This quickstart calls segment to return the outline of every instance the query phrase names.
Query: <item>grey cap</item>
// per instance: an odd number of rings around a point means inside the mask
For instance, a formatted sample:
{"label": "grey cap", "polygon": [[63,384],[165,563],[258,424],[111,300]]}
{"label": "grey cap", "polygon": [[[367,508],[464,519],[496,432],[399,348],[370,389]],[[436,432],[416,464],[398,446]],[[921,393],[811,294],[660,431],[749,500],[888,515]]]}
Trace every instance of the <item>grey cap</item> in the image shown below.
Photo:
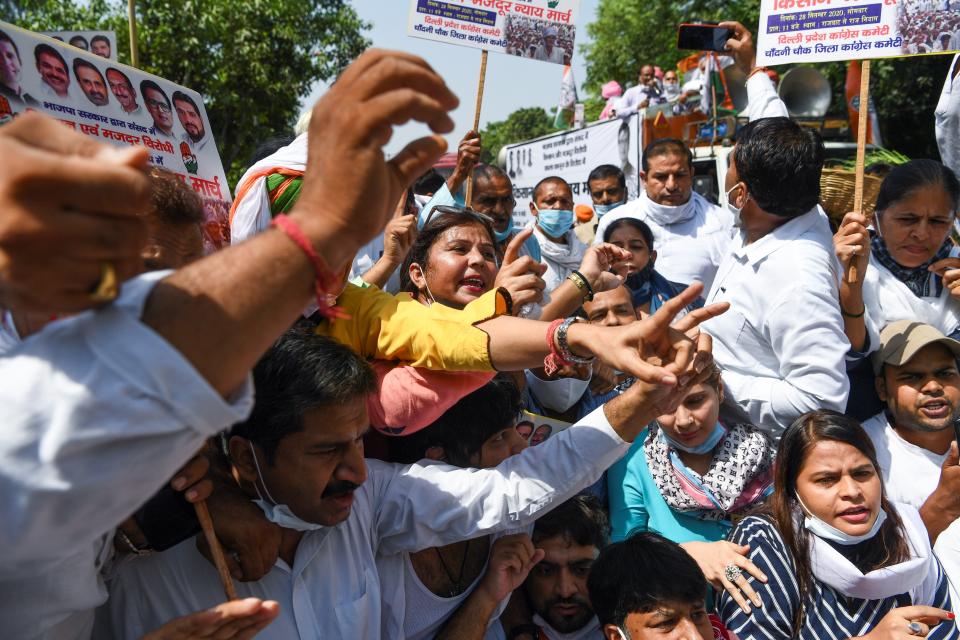
{"label": "grey cap", "polygon": [[875,374],[879,375],[884,365],[902,366],[911,360],[920,350],[929,345],[937,343],[941,344],[950,350],[956,358],[960,358],[960,342],[947,337],[937,328],[927,324],[911,320],[901,320],[888,325],[880,332],[880,348],[872,355],[872,363]]}

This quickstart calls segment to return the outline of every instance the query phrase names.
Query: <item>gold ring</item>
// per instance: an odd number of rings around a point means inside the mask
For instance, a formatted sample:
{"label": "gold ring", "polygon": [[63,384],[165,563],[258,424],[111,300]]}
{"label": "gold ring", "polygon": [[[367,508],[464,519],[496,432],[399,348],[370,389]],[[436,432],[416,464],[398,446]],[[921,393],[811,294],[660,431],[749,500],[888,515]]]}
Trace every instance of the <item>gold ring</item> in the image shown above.
{"label": "gold ring", "polygon": [[95,288],[90,294],[90,299],[95,302],[109,302],[115,300],[118,294],[118,285],[116,272],[112,264],[108,262],[103,262],[101,266],[101,276]]}

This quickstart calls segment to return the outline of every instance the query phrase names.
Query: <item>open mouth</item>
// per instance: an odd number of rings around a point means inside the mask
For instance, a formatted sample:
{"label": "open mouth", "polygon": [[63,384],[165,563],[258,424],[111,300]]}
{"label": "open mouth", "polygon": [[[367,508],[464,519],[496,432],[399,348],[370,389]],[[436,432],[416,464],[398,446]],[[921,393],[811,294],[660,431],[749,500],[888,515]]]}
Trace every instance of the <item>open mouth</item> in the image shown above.
{"label": "open mouth", "polygon": [[852,524],[861,524],[869,520],[871,511],[866,506],[858,506],[856,507],[852,507],[838,513],[837,516]]}
{"label": "open mouth", "polygon": [[484,292],[485,288],[485,280],[477,276],[471,276],[460,281],[460,287],[465,289],[469,292],[479,294]]}
{"label": "open mouth", "polygon": [[948,403],[942,400],[935,400],[924,403],[920,408],[921,413],[926,417],[934,419],[937,419],[949,417],[951,413],[951,408]]}

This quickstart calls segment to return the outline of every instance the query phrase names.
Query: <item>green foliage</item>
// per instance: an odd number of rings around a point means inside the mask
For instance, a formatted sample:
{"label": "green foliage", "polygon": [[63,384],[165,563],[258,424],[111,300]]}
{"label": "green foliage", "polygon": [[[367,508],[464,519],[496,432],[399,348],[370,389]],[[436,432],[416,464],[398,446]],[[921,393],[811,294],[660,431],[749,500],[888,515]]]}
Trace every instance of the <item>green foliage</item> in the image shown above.
{"label": "green foliage", "polygon": [[[140,68],[203,94],[213,133],[232,184],[240,177],[250,153],[264,138],[290,132],[299,112],[299,103],[317,80],[330,80],[370,44],[361,34],[368,27],[345,0],[250,0],[242,2],[227,0],[142,0],[136,4]],[[129,41],[125,2],[105,0],[28,0],[12,4],[0,3],[0,19],[34,30],[110,29],[117,32],[119,61],[129,63]]]}
{"label": "green foliage", "polygon": [[610,80],[616,80],[625,87],[636,84],[640,68],[647,63],[658,65],[664,69],[675,66],[676,62],[694,52],[678,50],[676,46],[676,31],[679,24],[695,21],[714,22],[725,20],[737,20],[746,25],[756,25],[759,20],[759,4],[753,0],[732,0],[726,3],[715,0],[688,0],[684,2],[669,0],[600,0],[595,21],[587,25],[587,31],[592,40],[580,48],[586,59],[587,75],[586,87],[598,94],[600,85]]}
{"label": "green foliage", "polygon": [[481,162],[488,164],[495,164],[497,155],[503,146],[523,141],[554,132],[553,118],[543,109],[538,107],[520,109],[510,114],[506,120],[491,123],[481,132],[483,147]]}

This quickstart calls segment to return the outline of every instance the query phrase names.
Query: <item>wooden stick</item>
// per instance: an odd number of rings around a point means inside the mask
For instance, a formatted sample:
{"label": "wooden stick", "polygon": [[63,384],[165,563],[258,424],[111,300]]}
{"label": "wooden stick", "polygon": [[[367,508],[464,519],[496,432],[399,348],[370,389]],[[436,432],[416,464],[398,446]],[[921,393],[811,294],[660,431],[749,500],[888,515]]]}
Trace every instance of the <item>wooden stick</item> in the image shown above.
{"label": "wooden stick", "polygon": [[[870,59],[862,61],[858,117],[857,152],[855,170],[855,182],[854,211],[862,214],[863,202],[863,189],[865,162],[865,150],[867,130],[869,121],[869,97]],[[846,277],[847,283],[855,283],[860,279],[854,257],[849,265]]]}
{"label": "wooden stick", "polygon": [[[473,130],[479,133],[479,129],[481,110],[485,83],[485,79],[488,57],[488,50],[482,50],[477,94],[476,99],[475,112],[473,124]],[[467,207],[471,207],[473,187],[473,175],[471,171],[467,178],[465,203]]]}
{"label": "wooden stick", "polygon": [[135,0],[128,0],[128,18],[130,45],[131,61],[131,66],[139,68],[139,60],[137,38],[137,33],[135,9]]}
{"label": "wooden stick", "polygon": [[222,548],[216,536],[208,508],[205,500],[194,503],[195,511],[206,539],[228,601],[237,600],[237,594],[225,558]]}

